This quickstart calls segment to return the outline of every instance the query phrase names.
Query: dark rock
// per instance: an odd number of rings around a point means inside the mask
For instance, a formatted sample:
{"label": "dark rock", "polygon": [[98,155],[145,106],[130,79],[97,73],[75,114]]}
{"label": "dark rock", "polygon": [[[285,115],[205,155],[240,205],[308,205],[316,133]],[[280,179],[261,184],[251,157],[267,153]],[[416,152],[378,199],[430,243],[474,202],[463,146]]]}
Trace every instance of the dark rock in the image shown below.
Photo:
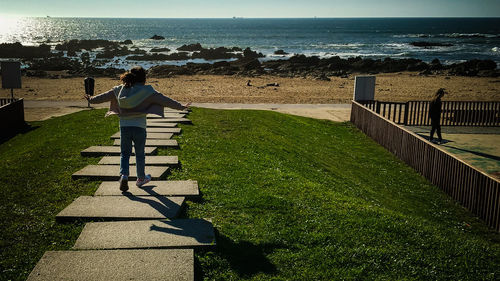
{"label": "dark rock", "polygon": [[243,56],[246,58],[258,58],[265,57],[262,53],[258,53],[255,51],[253,51],[249,48],[245,48],[247,49],[243,50]]}
{"label": "dark rock", "polygon": [[274,54],[279,55],[286,55],[290,53],[285,52],[285,51],[280,49],[280,50],[275,51]]}
{"label": "dark rock", "polygon": [[128,40],[130,39],[120,42],[120,44],[129,45],[133,44],[132,40]]}
{"label": "dark rock", "polygon": [[154,34],[156,35],[154,35],[149,39],[156,40],[163,40],[166,38],[162,36],[161,36]]}
{"label": "dark rock", "polygon": [[40,70],[30,70],[26,71],[26,76],[29,77],[47,77],[48,75],[46,71]]}
{"label": "dark rock", "polygon": [[28,70],[40,70],[51,71],[72,70],[77,70],[82,68],[82,66],[78,60],[68,58],[64,57],[51,57],[53,58],[36,59],[29,62]]}
{"label": "dark rock", "polygon": [[417,41],[415,42],[411,42],[410,45],[417,47],[429,48],[432,47],[448,47],[453,46],[452,44],[448,43],[433,42],[421,41]]}
{"label": "dark rock", "polygon": [[238,60],[231,62],[231,65],[240,69],[241,70],[246,70],[244,71],[253,70],[262,70],[262,65],[258,59],[254,59],[242,58],[238,59]]}
{"label": "dark rock", "polygon": [[92,67],[81,68],[74,70],[69,71],[68,73],[74,76],[80,76],[105,77],[116,77],[124,72],[125,71],[121,69],[111,68],[98,68],[91,66]]}
{"label": "dark rock", "polygon": [[150,68],[148,71],[148,76],[153,77],[161,78],[162,77],[170,77],[176,75],[191,75],[195,74],[195,73],[192,68],[170,65],[158,65],[160,66],[155,66]]}
{"label": "dark rock", "polygon": [[241,55],[230,52],[230,49],[228,49],[224,47],[218,47],[220,48],[210,49],[202,49],[202,50],[198,52],[194,52],[191,57],[194,58],[200,58],[208,60],[225,59],[237,58],[241,57]]}
{"label": "dark rock", "polygon": [[407,69],[409,71],[421,71],[426,70],[430,67],[424,62],[421,61],[416,63],[410,64],[408,64]]}
{"label": "dark rock", "polygon": [[111,59],[118,56],[124,56],[132,54],[146,54],[146,51],[136,48],[132,50],[129,49],[125,46],[122,47],[112,48],[106,48],[105,47],[104,52],[96,54],[96,58],[101,59]]}
{"label": "dark rock", "polygon": [[293,56],[289,59],[290,63],[297,64],[309,65],[313,66],[318,65],[319,61],[320,63],[320,58],[316,56],[306,57],[308,56],[302,55],[296,55],[294,56]]}
{"label": "dark rock", "polygon": [[82,52],[80,56],[81,61],[84,66],[90,65],[90,54],[87,52]]}
{"label": "dark rock", "polygon": [[75,52],[83,50],[87,50],[89,51],[94,49],[103,47],[106,48],[117,48],[119,47],[119,43],[111,41],[105,40],[78,40],[74,39],[74,40],[67,41],[61,44],[56,45],[55,49],[61,51]]}
{"label": "dark rock", "polygon": [[483,75],[487,73],[490,75],[496,71],[496,66],[497,66],[495,62],[491,60],[479,60],[475,59],[461,63],[455,64],[448,66],[449,72],[451,74],[465,76],[475,76],[480,73]]}
{"label": "dark rock", "polygon": [[231,65],[229,62],[225,61],[219,61],[221,62],[217,62],[213,63],[213,67],[216,68],[220,68],[220,67],[224,68],[228,68],[232,66]]}
{"label": "dark rock", "polygon": [[149,51],[152,52],[168,52],[171,50],[168,48],[153,48]]}
{"label": "dark rock", "polygon": [[129,56],[125,59],[127,60],[144,61],[152,61],[156,60],[160,61],[175,60],[187,60],[190,58],[188,54],[184,52],[178,52],[180,53],[164,54],[158,54],[156,53],[152,54],[138,55]]}
{"label": "dark rock", "polygon": [[50,46],[43,44],[39,46],[24,46],[20,43],[2,43],[0,46],[0,58],[22,58],[27,59],[47,57],[54,56],[50,51]]}
{"label": "dark rock", "polygon": [[204,50],[200,43],[195,43],[197,44],[183,45],[180,47],[176,49],[179,51],[190,51],[188,52],[200,51]]}

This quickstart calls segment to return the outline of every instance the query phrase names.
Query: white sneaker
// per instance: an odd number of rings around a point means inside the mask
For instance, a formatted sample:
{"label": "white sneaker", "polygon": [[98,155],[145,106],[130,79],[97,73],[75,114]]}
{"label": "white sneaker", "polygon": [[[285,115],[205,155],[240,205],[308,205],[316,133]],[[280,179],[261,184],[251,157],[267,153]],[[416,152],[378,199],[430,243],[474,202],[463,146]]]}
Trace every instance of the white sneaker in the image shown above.
{"label": "white sneaker", "polygon": [[151,175],[149,174],[147,174],[144,179],[137,179],[136,186],[141,187],[146,184],[150,182],[151,180]]}

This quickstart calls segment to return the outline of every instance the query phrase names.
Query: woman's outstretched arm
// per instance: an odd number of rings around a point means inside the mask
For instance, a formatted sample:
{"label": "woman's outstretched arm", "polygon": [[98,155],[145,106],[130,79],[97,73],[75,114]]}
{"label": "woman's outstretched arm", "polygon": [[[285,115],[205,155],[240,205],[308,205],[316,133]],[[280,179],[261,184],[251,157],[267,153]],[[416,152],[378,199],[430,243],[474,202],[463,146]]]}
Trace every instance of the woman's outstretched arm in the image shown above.
{"label": "woman's outstretched arm", "polygon": [[85,95],[84,96],[85,99],[89,101],[89,103],[94,104],[102,103],[110,101],[113,99],[115,99],[115,95],[113,89],[111,89],[111,90],[95,96]]}

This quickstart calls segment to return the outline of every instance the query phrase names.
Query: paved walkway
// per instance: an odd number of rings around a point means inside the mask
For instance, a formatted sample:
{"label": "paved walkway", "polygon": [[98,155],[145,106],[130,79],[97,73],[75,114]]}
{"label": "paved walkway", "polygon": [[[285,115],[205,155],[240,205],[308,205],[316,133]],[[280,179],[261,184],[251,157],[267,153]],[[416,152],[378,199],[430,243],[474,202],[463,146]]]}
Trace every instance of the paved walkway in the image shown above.
{"label": "paved walkway", "polygon": [[[494,177],[500,179],[500,127],[445,126],[441,126],[444,142],[441,147],[458,158],[462,160],[484,172],[489,174]],[[404,126],[408,129],[427,139],[431,128],[428,126]],[[437,134],[433,137],[437,138]]]}
{"label": "paved walkway", "polygon": [[[193,103],[192,106],[197,107],[220,109],[243,109],[270,110],[290,114],[319,119],[324,119],[340,122],[349,121],[350,115],[351,104],[250,104],[228,103]],[[28,121],[38,121],[83,110],[88,110],[86,101],[34,101],[24,100],[25,112],[25,119]],[[92,106],[96,108],[106,108],[106,105],[101,104]]]}
{"label": "paved walkway", "polygon": [[[215,246],[215,234],[212,223],[205,219],[177,219],[186,199],[200,196],[197,181],[164,181],[167,172],[171,166],[178,166],[178,156],[146,156],[146,172],[151,173],[155,180],[138,189],[133,179],[136,167],[131,167],[129,190],[123,193],[119,190],[118,181],[103,181],[94,196],[80,196],[56,216],[57,222],[78,221],[88,221],[73,248],[77,251],[47,251],[30,274],[27,280],[194,280],[194,249]],[[92,180],[117,180],[119,172],[119,156],[110,156],[119,154],[119,146],[89,147],[82,152],[82,156],[92,157],[103,156],[98,165],[90,165],[72,174],[74,179],[84,178]],[[177,122],[192,123],[184,117],[185,112],[169,112],[165,118],[148,117],[148,121],[155,120],[149,124],[157,122],[169,124],[169,128],[177,127]],[[156,138],[146,140],[152,146],[147,148],[151,153],[157,151],[158,147],[171,147],[170,143],[178,141],[170,139],[173,133],[154,133]],[[114,142],[119,145],[119,136],[113,136]],[[135,163],[132,158],[131,165]]]}

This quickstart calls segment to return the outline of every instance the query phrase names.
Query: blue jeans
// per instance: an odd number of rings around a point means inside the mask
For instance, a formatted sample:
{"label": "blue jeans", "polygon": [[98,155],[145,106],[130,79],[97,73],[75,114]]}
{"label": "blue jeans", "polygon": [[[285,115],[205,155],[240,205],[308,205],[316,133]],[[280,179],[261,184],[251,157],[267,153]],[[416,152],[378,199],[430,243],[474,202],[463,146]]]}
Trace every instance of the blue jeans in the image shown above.
{"label": "blue jeans", "polygon": [[139,127],[121,127],[120,130],[121,143],[120,141],[121,149],[120,174],[123,175],[129,176],[129,160],[132,153],[132,142],[134,145],[136,157],[136,161],[137,177],[143,179],[145,176],[145,155],[146,129]]}

